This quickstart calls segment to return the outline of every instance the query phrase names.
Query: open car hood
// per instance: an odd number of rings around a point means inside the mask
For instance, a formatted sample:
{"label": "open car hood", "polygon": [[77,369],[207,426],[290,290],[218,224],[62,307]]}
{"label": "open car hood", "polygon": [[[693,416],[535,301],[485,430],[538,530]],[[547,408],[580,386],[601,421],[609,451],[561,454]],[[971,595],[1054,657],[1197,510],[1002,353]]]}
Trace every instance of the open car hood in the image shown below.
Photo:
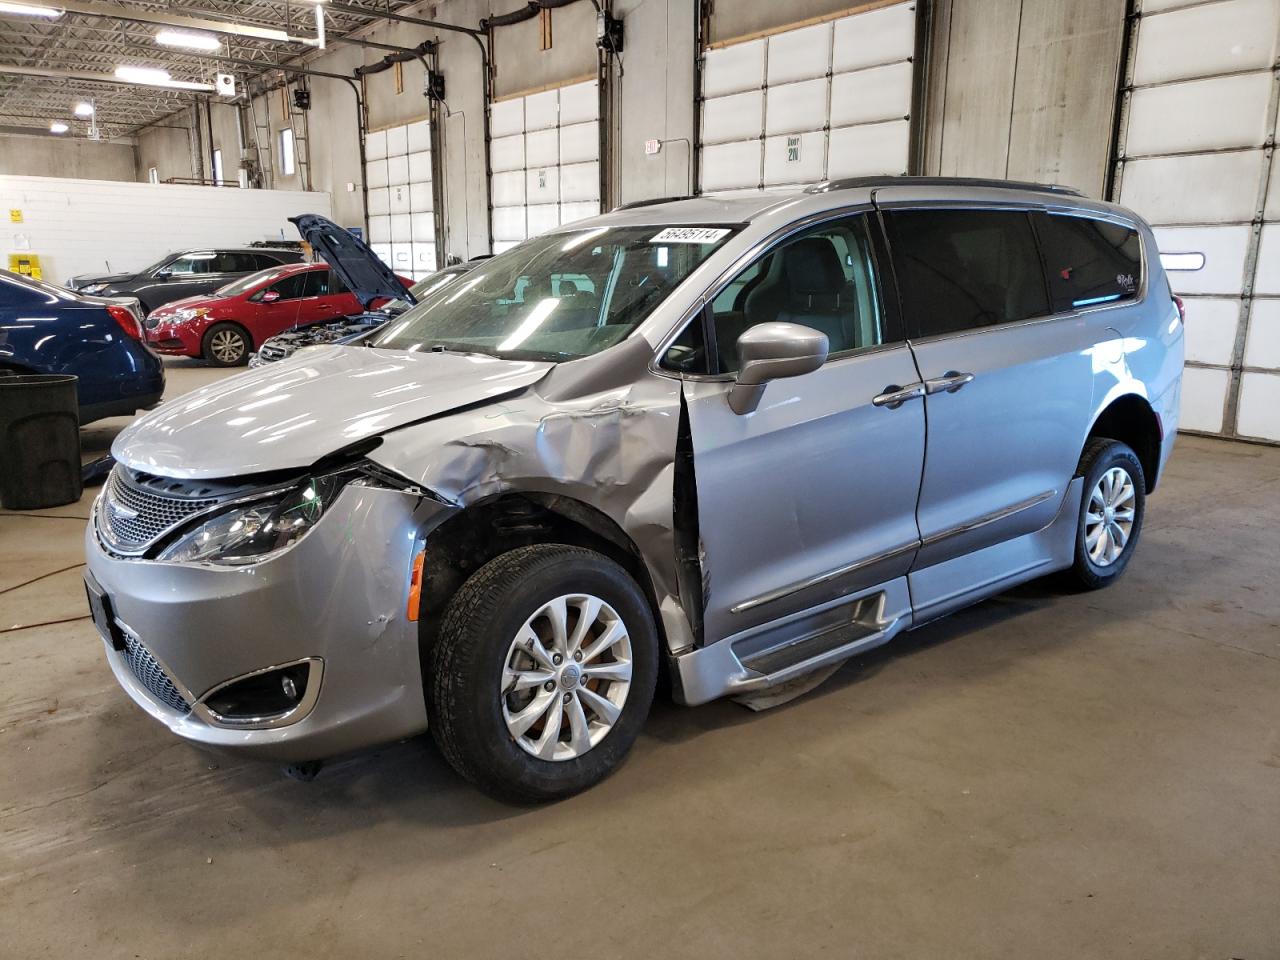
{"label": "open car hood", "polygon": [[546,362],[515,361],[474,354],[411,352],[327,346],[210,384],[143,415],[117,437],[111,449],[115,459],[136,470],[182,479],[226,478],[305,467],[357,441],[461,408],[498,400],[534,384],[554,365]]}
{"label": "open car hood", "polygon": [[322,257],[367,310],[372,302],[379,299],[398,299],[415,302],[412,296],[389,267],[382,263],[368,246],[348,231],[325,218],[313,213],[290,218],[303,238],[321,258]]}

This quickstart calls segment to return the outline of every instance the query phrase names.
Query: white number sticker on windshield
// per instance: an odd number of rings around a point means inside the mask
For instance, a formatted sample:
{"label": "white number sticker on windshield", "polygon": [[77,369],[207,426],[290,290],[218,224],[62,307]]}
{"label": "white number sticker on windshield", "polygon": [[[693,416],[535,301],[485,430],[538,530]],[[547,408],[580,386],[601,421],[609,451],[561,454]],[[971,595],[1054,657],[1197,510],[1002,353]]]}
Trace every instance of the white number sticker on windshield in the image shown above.
{"label": "white number sticker on windshield", "polygon": [[694,227],[670,227],[663,230],[648,242],[653,243],[679,243],[702,244],[716,243],[731,231],[726,228]]}

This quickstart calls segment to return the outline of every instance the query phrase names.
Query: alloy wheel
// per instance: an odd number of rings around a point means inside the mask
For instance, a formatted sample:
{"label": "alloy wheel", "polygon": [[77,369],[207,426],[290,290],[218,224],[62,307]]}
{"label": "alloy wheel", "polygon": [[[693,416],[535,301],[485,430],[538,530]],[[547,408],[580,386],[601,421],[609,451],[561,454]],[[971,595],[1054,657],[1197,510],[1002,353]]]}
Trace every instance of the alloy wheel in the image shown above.
{"label": "alloy wheel", "polygon": [[513,739],[524,751],[542,760],[563,761],[580,757],[606,737],[620,717],[632,683],[632,651],[630,637],[624,622],[609,604],[590,594],[569,594],[549,601],[525,621],[510,645],[504,665],[500,692],[504,720]]}
{"label": "alloy wheel", "polygon": [[1104,472],[1091,492],[1085,516],[1085,545],[1091,561],[1098,567],[1107,567],[1115,563],[1125,549],[1130,539],[1135,519],[1136,494],[1133,479],[1123,467],[1114,466]]}
{"label": "alloy wheel", "polygon": [[216,331],[210,341],[210,348],[216,359],[222,363],[233,364],[239,360],[244,351],[244,346],[241,336],[230,330]]}

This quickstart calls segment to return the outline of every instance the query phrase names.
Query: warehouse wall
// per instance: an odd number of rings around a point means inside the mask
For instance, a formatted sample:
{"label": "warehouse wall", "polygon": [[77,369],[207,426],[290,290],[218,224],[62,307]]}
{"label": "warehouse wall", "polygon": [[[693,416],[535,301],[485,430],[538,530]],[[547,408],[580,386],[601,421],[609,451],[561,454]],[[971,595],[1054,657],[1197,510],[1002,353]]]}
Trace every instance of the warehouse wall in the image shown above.
{"label": "warehouse wall", "polygon": [[287,217],[307,212],[329,213],[328,195],[272,191],[241,191],[202,186],[105,183],[100,181],[0,176],[0,209],[22,210],[23,223],[11,225],[0,248],[0,258],[16,252],[38,254],[44,278],[58,283],[81,273],[142,268],[167,253],[200,245],[229,245],[297,238]]}
{"label": "warehouse wall", "polygon": [[94,142],[83,138],[63,139],[47,136],[2,135],[0,139],[0,175],[85,178],[103,180],[133,181],[137,178],[135,147],[130,143],[114,143]]}
{"label": "warehouse wall", "polygon": [[[935,0],[930,5],[929,89],[924,122],[924,173],[1006,177],[1070,183],[1100,196],[1106,179],[1124,20],[1124,0]],[[613,194],[604,205],[688,192],[695,112],[694,69],[697,4],[690,0],[614,0],[614,11],[624,19],[626,38],[621,71],[612,84],[611,179]],[[439,41],[439,63],[447,83],[443,156],[447,255],[464,258],[489,250],[483,89],[478,46],[469,36],[390,22],[366,33],[370,40],[409,47],[428,39]],[[552,47],[541,50],[539,20],[497,29],[494,45],[494,96],[499,99],[596,74],[594,8],[586,1],[552,12]],[[347,226],[363,224],[362,179],[352,97],[345,83],[313,77],[309,144],[312,188],[332,194],[336,216]],[[862,7],[848,0],[807,0],[784,5],[772,0],[717,0],[709,25],[712,40],[743,36]],[[421,63],[403,63],[399,92],[394,69],[366,77],[363,84],[370,130],[380,130],[427,116]],[[522,0],[445,0],[417,8],[420,15],[473,28],[485,16],[520,8]],[[341,46],[308,61],[313,68],[349,76],[356,65],[380,62],[384,51]],[[257,101],[259,119],[270,119],[272,160],[279,167],[279,128],[296,121],[283,119],[279,90]],[[283,177],[277,172],[271,182],[278,188],[301,188],[301,176]],[[656,156],[644,155],[648,139],[668,141]],[[173,149],[174,160],[186,164],[185,142]]]}
{"label": "warehouse wall", "polygon": [[[615,81],[614,140],[615,202],[622,203],[652,198],[690,194],[695,111],[695,10],[689,0],[623,0],[615,5],[615,12],[625,20],[624,73]],[[645,155],[644,143],[651,138],[667,141],[658,155]]]}
{"label": "warehouse wall", "polygon": [[222,150],[222,168],[223,180],[237,181],[240,158],[240,147],[238,127],[238,111],[235,105],[221,102],[210,103],[209,123],[212,127],[212,146],[205,142],[206,162],[209,176],[213,177],[212,162],[212,150]]}
{"label": "warehouse wall", "polygon": [[1125,0],[938,0],[933,5],[934,22],[929,53],[930,88],[926,116],[925,174],[996,177],[1069,184],[1099,198],[1103,194],[1108,166],[1124,29]]}
{"label": "warehouse wall", "polygon": [[137,179],[141,182],[147,182],[149,168],[156,167],[160,182],[170,177],[190,178],[197,175],[192,166],[189,127],[181,124],[189,124],[190,114],[180,114],[165,121],[163,126],[159,125],[146,128],[138,134],[138,154]]}

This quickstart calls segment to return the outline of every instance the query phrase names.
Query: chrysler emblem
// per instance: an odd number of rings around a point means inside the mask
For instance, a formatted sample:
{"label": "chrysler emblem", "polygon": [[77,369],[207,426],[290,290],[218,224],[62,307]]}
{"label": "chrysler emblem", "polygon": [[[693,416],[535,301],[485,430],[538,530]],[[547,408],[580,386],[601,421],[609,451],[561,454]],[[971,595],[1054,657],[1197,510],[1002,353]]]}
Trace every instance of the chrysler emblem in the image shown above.
{"label": "chrysler emblem", "polygon": [[119,502],[113,497],[109,495],[107,501],[108,508],[113,518],[123,521],[133,520],[138,517],[139,512]]}

